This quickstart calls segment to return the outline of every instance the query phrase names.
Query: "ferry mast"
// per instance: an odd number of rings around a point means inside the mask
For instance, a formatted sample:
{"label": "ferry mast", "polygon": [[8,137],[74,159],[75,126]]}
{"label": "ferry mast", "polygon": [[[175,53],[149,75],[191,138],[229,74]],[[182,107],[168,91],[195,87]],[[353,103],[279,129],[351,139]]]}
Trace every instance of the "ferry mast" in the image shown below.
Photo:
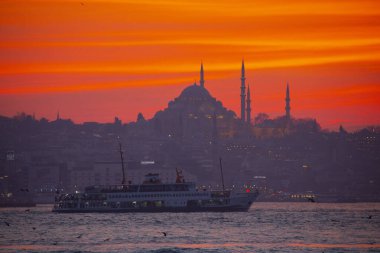
{"label": "ferry mast", "polygon": [[120,184],[124,185],[126,184],[125,171],[124,165],[124,161],[122,147],[120,140],[118,140],[119,148],[120,155],[121,159],[122,167],[122,183]]}
{"label": "ferry mast", "polygon": [[221,157],[219,158],[220,164],[221,177],[222,183],[223,195],[224,197],[225,191],[224,180],[222,166],[222,158]]}

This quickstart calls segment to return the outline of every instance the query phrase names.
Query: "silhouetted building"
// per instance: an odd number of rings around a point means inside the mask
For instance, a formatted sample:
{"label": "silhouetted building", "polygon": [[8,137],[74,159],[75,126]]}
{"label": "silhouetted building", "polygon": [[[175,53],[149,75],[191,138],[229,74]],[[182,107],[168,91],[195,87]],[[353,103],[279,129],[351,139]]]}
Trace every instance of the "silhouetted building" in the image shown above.
{"label": "silhouetted building", "polygon": [[236,131],[237,120],[235,118],[235,114],[223,107],[222,103],[211,96],[207,89],[195,83],[185,88],[179,96],[172,101],[170,101],[167,108],[162,111],[157,112],[152,120],[154,124],[155,129],[159,128],[162,134],[178,140],[182,139],[190,141],[191,140],[196,139],[202,142],[212,142],[213,140],[214,129],[213,116],[215,114],[218,130],[218,137],[232,137]]}
{"label": "silhouetted building", "polygon": [[250,124],[251,124],[251,103],[250,88],[248,84],[247,97],[247,123]]}
{"label": "silhouetted building", "polygon": [[138,112],[137,121],[138,122],[145,122],[146,121],[145,118],[141,112],[139,114]]}
{"label": "silhouetted building", "polygon": [[246,98],[245,89],[245,73],[244,60],[242,61],[241,78],[241,111],[241,121],[244,122],[246,118],[245,115],[245,96]]}
{"label": "silhouetted building", "polygon": [[200,86],[204,88],[204,76],[203,63],[201,63],[200,76]]}
{"label": "silhouetted building", "polygon": [[50,203],[53,201],[56,190],[60,187],[61,183],[60,176],[62,168],[59,163],[45,163],[41,163],[33,164],[30,168],[29,186],[30,190],[34,195],[33,199],[35,203]]}
{"label": "silhouetted building", "polygon": [[168,107],[163,110],[156,113],[153,119],[147,121],[148,127],[155,133],[163,137],[183,142],[193,142],[195,139],[198,144],[201,143],[217,143],[217,138],[232,138],[238,130],[237,127],[239,125],[235,113],[223,107],[222,103],[211,96],[209,92],[204,86],[204,71],[202,62],[200,70],[200,85],[194,84],[185,88],[178,97],[168,103]]}
{"label": "silhouetted building", "polygon": [[290,106],[290,98],[289,85],[287,82],[286,97],[285,99],[286,103],[285,109],[286,113],[286,117],[288,121],[291,117],[290,112],[291,107]]}

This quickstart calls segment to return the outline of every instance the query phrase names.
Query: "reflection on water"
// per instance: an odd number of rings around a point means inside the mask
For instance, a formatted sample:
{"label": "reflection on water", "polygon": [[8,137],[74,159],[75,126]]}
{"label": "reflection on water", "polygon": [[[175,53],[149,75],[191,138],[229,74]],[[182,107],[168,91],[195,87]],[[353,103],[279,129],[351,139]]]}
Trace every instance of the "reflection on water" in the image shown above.
{"label": "reflection on water", "polygon": [[[254,203],[249,213],[168,213],[146,214],[142,213],[106,214],[59,214],[50,212],[51,206],[46,206],[31,208],[30,212],[25,212],[25,208],[14,208],[0,209],[0,252],[306,252],[380,252],[380,203],[340,204],[305,203]],[[166,237],[162,232],[168,233]],[[9,223],[8,227],[5,222]]]}

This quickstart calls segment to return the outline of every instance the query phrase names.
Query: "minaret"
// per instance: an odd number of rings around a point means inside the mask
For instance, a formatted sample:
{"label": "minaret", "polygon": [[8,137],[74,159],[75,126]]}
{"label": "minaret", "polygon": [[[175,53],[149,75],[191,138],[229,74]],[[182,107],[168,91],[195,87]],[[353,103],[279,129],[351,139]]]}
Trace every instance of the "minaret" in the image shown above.
{"label": "minaret", "polygon": [[251,104],[250,89],[249,85],[248,83],[247,96],[247,123],[250,124],[251,124]]}
{"label": "minaret", "polygon": [[241,78],[241,119],[244,123],[245,119],[245,73],[244,60],[242,61]]}
{"label": "minaret", "polygon": [[290,117],[290,98],[289,85],[287,82],[286,96],[286,100],[285,98],[286,104],[285,108],[286,112],[286,117],[289,121]]}
{"label": "minaret", "polygon": [[57,114],[56,121],[60,120],[60,114],[58,110]]}
{"label": "minaret", "polygon": [[201,62],[200,77],[200,86],[204,88],[204,76],[203,63]]}

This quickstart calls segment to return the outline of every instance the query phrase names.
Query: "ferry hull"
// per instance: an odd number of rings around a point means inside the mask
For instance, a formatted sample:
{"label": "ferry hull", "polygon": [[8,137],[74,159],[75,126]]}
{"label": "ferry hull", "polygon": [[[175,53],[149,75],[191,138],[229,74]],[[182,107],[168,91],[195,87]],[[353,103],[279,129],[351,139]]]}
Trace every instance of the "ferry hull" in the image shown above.
{"label": "ferry hull", "polygon": [[151,213],[174,212],[247,212],[251,206],[244,206],[246,207],[238,206],[218,206],[216,207],[172,207],[150,208],[91,208],[85,209],[87,208],[69,208],[65,209],[61,208],[57,209],[53,209],[53,212],[60,213]]}

